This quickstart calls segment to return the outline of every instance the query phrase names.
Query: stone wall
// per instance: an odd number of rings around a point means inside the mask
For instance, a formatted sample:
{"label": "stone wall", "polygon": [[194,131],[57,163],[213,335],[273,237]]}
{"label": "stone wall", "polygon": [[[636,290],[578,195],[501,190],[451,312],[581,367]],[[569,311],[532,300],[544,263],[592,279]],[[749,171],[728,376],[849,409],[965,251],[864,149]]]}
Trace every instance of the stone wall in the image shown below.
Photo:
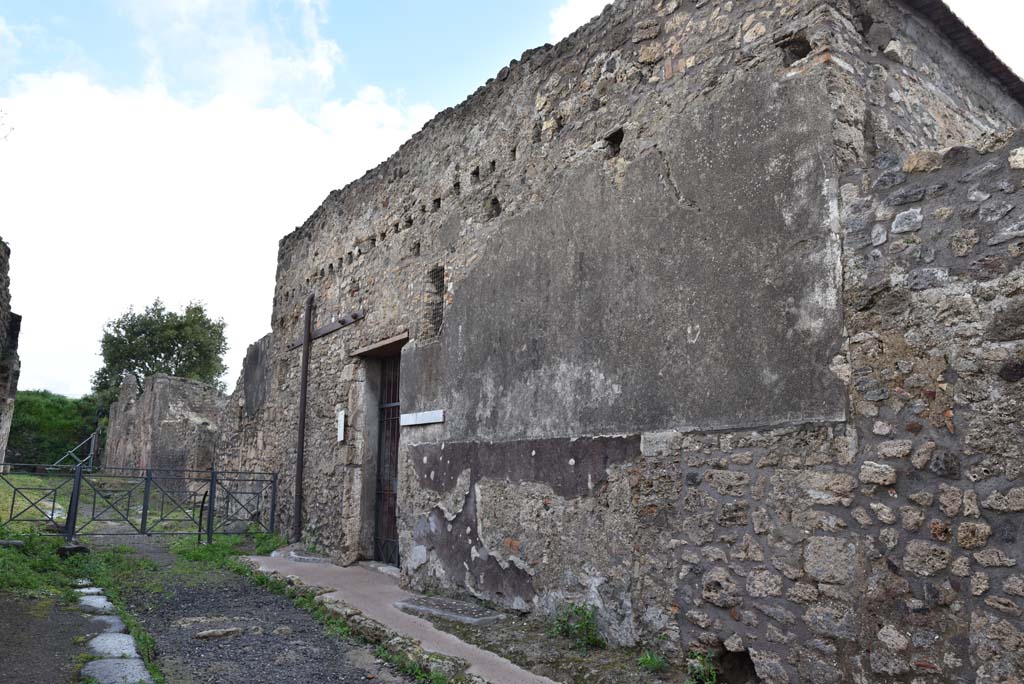
{"label": "stone wall", "polygon": [[220,435],[220,424],[226,412],[228,400],[213,387],[199,382],[158,374],[145,379],[140,394],[135,376],[127,376],[122,384],[118,401],[111,406],[108,432],[103,459],[104,466],[113,468],[209,470],[214,464]]}
{"label": "stone wall", "polygon": [[1024,573],[1024,481],[1024,192],[1024,136],[1017,135],[1007,147],[985,154],[957,146],[942,153],[919,152],[902,160],[881,156],[877,167],[853,176],[843,187],[845,295],[852,435],[859,488],[845,510],[844,537],[862,544],[861,577],[842,577],[849,600],[837,603],[835,613],[861,616],[855,636],[868,651],[863,663],[875,676],[942,673],[946,681],[1010,682],[1024,671]]}
{"label": "stone wall", "polygon": [[[240,469],[280,470],[283,530],[291,518],[300,357],[297,347],[305,296],[315,294],[315,328],[357,311],[366,318],[312,342],[307,420],[304,536],[343,562],[372,557],[380,360],[365,347],[388,339],[401,349],[401,412],[444,411],[444,422],[402,428],[398,490],[403,580],[416,588],[467,593],[516,609],[549,612],[570,600],[596,605],[604,633],[615,642],[654,644],[682,655],[692,645],[749,656],[764,682],[1008,681],[1021,640],[1016,514],[1020,410],[1016,342],[983,339],[990,328],[1013,331],[1021,275],[1015,238],[984,248],[1013,216],[956,226],[975,252],[955,258],[924,242],[932,203],[949,202],[949,220],[966,221],[972,184],[1020,180],[994,148],[1004,130],[1024,124],[1024,110],[923,18],[893,1],[619,2],[561,44],[527,52],[459,107],[441,114],[386,162],[327,201],[280,245],[271,334],[250,348],[229,412],[236,429],[229,443]],[[990,156],[955,149],[943,158],[915,150],[980,141]],[[933,165],[940,182],[912,175]]]}
{"label": "stone wall", "polygon": [[10,247],[0,238],[0,465],[5,459],[20,371],[20,360],[18,354],[18,343],[22,317],[11,312],[9,265],[11,253]]}

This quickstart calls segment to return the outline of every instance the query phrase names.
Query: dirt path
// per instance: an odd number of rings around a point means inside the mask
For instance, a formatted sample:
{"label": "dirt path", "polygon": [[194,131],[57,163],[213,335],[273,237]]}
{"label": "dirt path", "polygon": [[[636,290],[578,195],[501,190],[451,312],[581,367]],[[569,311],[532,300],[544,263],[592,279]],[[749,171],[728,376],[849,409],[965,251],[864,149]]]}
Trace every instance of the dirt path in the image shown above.
{"label": "dirt path", "polygon": [[[157,658],[169,684],[276,684],[281,682],[350,684],[369,681],[394,683],[410,681],[385,669],[369,648],[351,644],[325,632],[322,626],[287,598],[258,587],[246,578],[227,571],[210,570],[194,571],[184,574],[173,570],[174,557],[159,542],[140,537],[129,537],[132,546],[142,555],[156,562],[162,568],[157,578],[129,595],[127,607],[140,621],[156,642]],[[230,636],[197,638],[198,634],[213,630],[230,630]]]}
{"label": "dirt path", "polygon": [[76,659],[87,651],[84,646],[76,643],[76,639],[95,629],[88,618],[78,611],[60,606],[54,599],[24,599],[0,593],[0,684],[19,684],[72,682],[76,669]]}

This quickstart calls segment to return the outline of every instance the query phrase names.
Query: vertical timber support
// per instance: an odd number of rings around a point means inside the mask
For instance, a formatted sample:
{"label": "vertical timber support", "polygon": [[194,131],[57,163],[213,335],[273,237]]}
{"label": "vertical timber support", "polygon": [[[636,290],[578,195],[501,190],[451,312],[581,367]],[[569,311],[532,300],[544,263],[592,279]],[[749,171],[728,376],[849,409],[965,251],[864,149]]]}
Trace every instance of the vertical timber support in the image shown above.
{"label": "vertical timber support", "polygon": [[216,469],[212,469],[210,479],[207,518],[207,526],[206,535],[208,544],[212,544],[214,532],[216,495],[217,481],[217,473]]}
{"label": "vertical timber support", "polygon": [[271,491],[270,500],[269,523],[268,531],[273,534],[276,530],[276,509],[277,501],[278,475],[276,472],[271,475]]}
{"label": "vertical timber support", "polygon": [[147,533],[147,525],[150,499],[152,482],[152,472],[151,468],[146,470],[143,498],[143,504],[141,516],[141,520],[140,533],[144,535]]}
{"label": "vertical timber support", "polygon": [[75,467],[73,481],[71,496],[65,524],[65,540],[70,544],[73,540],[77,525],[77,515],[79,504],[83,465],[80,464]]}
{"label": "vertical timber support", "polygon": [[309,294],[306,300],[303,323],[299,405],[298,410],[298,429],[295,474],[295,490],[291,542],[299,542],[302,534],[302,522],[304,454],[309,359],[312,336],[311,320],[313,301],[313,295]]}

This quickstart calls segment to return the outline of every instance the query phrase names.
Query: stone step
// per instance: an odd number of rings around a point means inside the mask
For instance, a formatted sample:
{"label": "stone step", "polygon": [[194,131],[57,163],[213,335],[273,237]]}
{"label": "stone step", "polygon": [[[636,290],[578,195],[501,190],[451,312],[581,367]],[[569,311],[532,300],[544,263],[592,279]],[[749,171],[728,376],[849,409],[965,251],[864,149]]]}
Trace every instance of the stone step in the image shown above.
{"label": "stone step", "polygon": [[506,618],[505,614],[485,608],[473,603],[440,597],[419,596],[399,601],[393,605],[404,612],[425,616],[437,617],[456,622],[471,625],[482,625],[491,624]]}

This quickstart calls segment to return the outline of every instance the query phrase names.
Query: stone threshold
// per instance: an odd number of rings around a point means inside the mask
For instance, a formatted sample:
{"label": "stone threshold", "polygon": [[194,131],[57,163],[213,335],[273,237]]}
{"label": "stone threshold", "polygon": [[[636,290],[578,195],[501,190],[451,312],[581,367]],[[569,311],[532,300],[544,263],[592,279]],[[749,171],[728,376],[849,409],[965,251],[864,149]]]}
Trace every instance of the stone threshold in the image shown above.
{"label": "stone threshold", "polygon": [[386,645],[388,649],[406,656],[425,669],[452,677],[463,675],[471,684],[558,684],[552,680],[530,672],[496,654],[466,642],[451,634],[439,629],[426,619],[404,612],[397,604],[419,603],[425,598],[400,588],[397,579],[374,569],[359,565],[343,567],[325,563],[300,563],[281,557],[248,557],[243,559],[256,571],[313,594],[326,610],[345,619],[354,633],[371,644]]}

